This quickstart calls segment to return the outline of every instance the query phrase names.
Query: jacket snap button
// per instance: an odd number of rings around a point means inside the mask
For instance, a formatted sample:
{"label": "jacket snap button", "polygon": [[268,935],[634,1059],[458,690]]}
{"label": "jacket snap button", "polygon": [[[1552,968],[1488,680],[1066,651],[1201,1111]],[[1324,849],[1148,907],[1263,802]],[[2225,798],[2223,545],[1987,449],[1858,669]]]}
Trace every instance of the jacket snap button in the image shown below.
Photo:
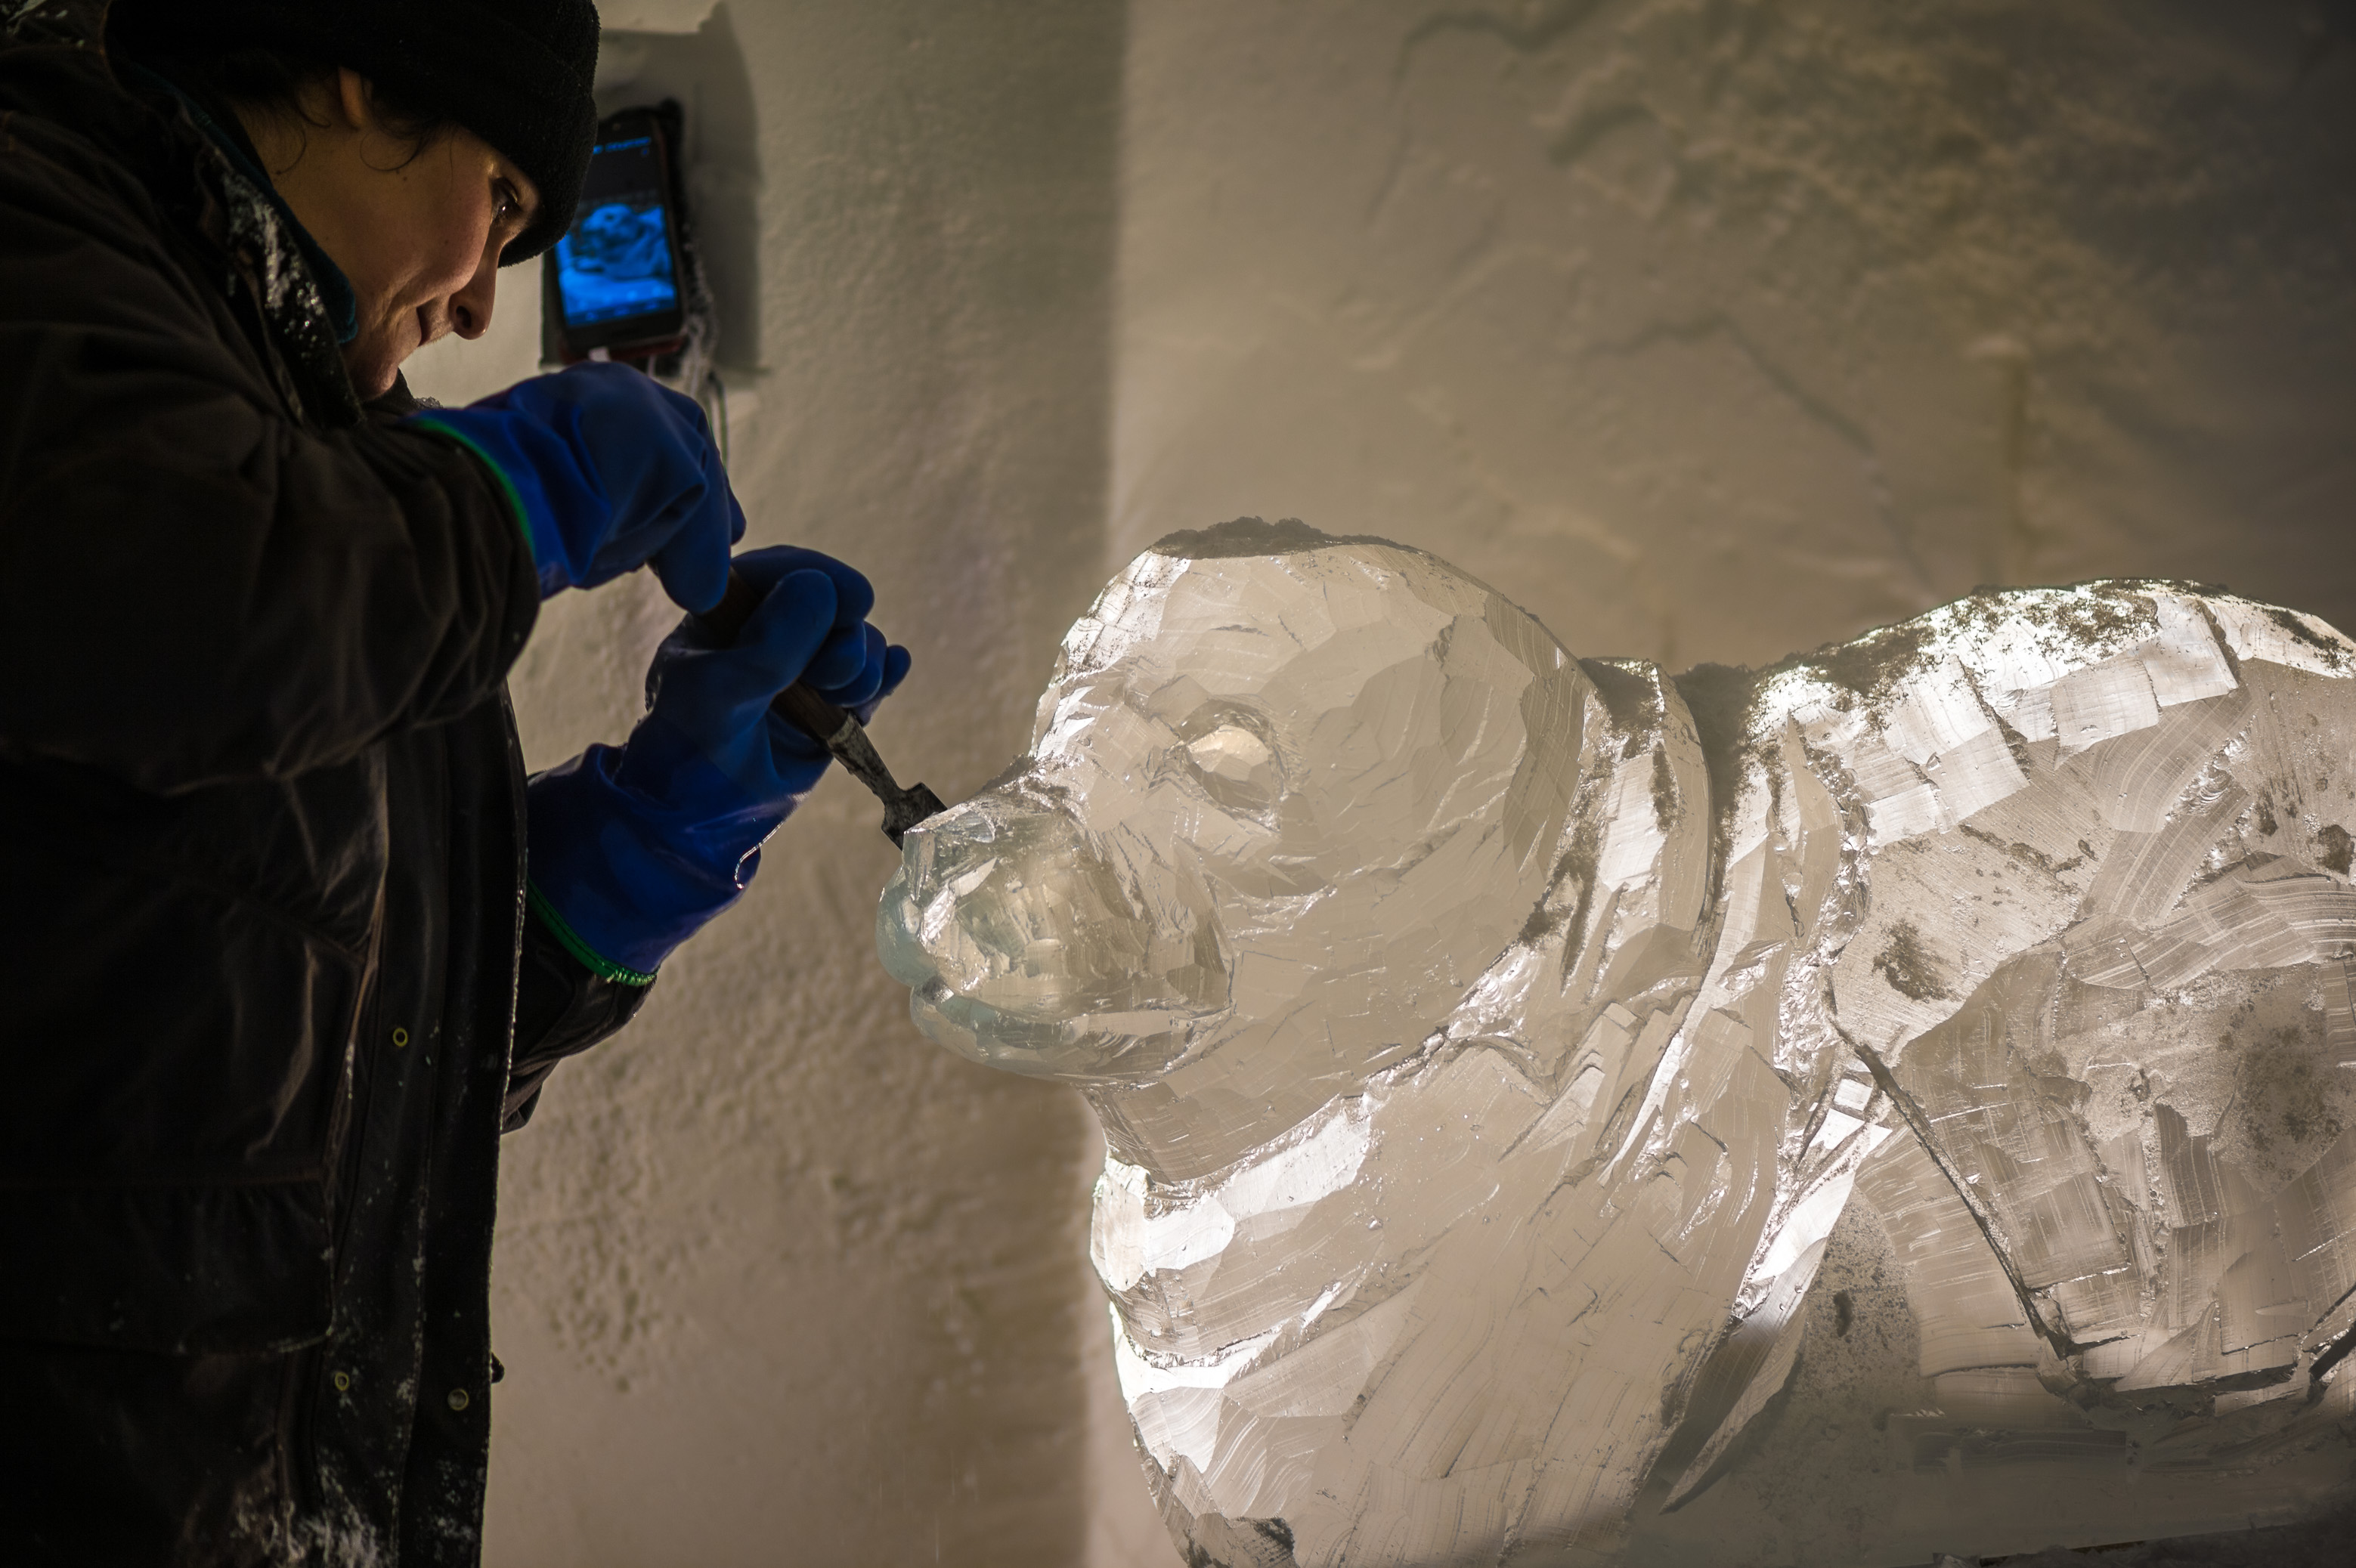
{"label": "jacket snap button", "polygon": [[447,1396],[447,1403],[454,1412],[464,1412],[471,1403],[468,1392],[461,1388],[451,1390]]}
{"label": "jacket snap button", "polygon": [[347,1372],[339,1371],[333,1374],[332,1381],[335,1388],[340,1392],[348,1391],[351,1380]]}
{"label": "jacket snap button", "polygon": [[403,1028],[396,1028],[392,1032],[392,1043],[396,1049],[404,1048],[408,1042],[408,1031]]}

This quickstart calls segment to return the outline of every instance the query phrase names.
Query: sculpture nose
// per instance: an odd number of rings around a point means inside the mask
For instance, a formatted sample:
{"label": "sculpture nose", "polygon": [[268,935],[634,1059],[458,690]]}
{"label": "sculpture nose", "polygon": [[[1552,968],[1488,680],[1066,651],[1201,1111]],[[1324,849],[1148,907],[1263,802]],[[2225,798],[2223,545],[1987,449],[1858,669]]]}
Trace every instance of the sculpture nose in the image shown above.
{"label": "sculpture nose", "polygon": [[884,890],[878,915],[879,951],[887,971],[919,993],[937,986],[1006,1018],[1047,1022],[1128,1005],[1154,944],[1151,921],[1140,912],[1113,869],[1087,845],[1078,828],[1063,813],[996,793],[978,797],[908,832],[903,847],[904,863]]}

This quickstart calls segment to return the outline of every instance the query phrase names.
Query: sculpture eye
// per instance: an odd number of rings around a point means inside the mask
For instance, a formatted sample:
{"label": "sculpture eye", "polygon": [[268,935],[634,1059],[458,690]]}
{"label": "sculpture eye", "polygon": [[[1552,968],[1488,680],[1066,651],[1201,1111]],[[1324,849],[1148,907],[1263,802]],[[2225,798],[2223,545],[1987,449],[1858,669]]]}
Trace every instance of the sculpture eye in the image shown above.
{"label": "sculpture eye", "polygon": [[1279,759],[1262,736],[1238,724],[1223,724],[1186,743],[1185,751],[1211,795],[1231,809],[1250,813],[1264,811],[1272,805],[1282,790],[1282,770]]}
{"label": "sculpture eye", "polygon": [[1241,784],[1274,782],[1266,776],[1273,773],[1274,760],[1266,743],[1258,736],[1237,726],[1224,726],[1193,741],[1187,749],[1198,767],[1207,773]]}

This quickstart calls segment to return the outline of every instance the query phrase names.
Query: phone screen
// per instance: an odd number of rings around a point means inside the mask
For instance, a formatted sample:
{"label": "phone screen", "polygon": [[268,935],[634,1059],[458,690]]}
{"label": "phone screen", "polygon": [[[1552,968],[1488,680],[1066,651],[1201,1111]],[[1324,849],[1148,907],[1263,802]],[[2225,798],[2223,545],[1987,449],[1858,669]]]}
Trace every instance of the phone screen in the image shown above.
{"label": "phone screen", "polygon": [[630,335],[615,327],[639,318],[668,317],[668,321],[648,325],[675,329],[680,301],[669,219],[665,201],[666,173],[663,149],[641,117],[637,127],[594,144],[574,223],[555,248],[561,306],[568,332],[590,326],[605,327],[594,336],[617,339]]}

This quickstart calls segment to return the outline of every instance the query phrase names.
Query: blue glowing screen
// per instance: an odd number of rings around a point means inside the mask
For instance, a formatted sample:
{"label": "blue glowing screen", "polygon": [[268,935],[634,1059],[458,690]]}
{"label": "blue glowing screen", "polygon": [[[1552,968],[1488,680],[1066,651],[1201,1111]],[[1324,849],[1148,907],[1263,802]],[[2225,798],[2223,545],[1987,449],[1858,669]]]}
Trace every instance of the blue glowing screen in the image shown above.
{"label": "blue glowing screen", "polygon": [[648,136],[600,144],[594,149],[580,207],[571,229],[557,244],[558,280],[566,323],[576,325],[661,313],[675,307],[678,299],[657,149]]}

